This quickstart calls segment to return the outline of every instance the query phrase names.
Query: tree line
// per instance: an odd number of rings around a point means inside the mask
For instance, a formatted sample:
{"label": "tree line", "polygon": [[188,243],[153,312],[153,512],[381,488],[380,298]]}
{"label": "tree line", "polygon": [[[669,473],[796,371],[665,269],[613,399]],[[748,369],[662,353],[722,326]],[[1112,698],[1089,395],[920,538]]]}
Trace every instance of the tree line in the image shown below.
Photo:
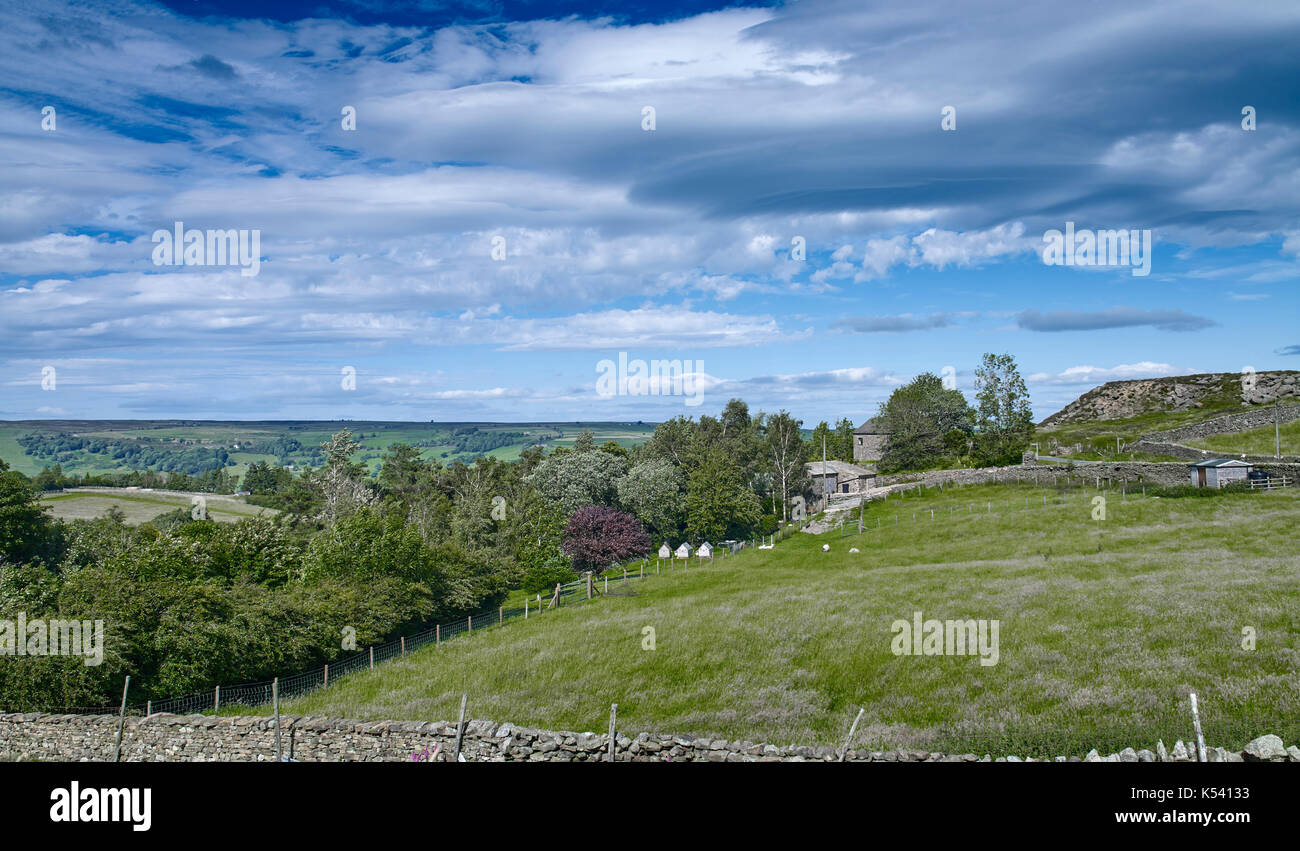
{"label": "tree line", "polygon": [[[451,619],[498,605],[513,588],[535,592],[650,552],[661,543],[741,540],[774,532],[811,485],[804,464],[821,455],[819,433],[837,438],[836,451],[852,455],[850,420],[804,438],[803,423],[787,411],[751,414],[746,402],[732,398],[718,416],[676,417],[658,425],[646,443],[629,448],[582,433],[570,448],[528,448],[514,463],[483,456],[470,464],[425,458],[420,448],[394,442],[380,459],[377,476],[356,460],[362,447],[346,428],[316,449],[321,465],[294,470],[262,462],[250,465],[240,485],[254,503],[278,509],[279,514],[222,525],[176,509],[134,528],[118,513],[91,520],[59,521],[40,506],[38,493],[63,477],[56,466],[32,480],[0,463],[0,605],[5,612],[107,622],[105,664],[94,667],[59,656],[0,665],[0,704],[9,710],[108,704],[128,673],[143,700],[203,690],[215,684],[261,679],[333,660],[342,655],[341,630],[351,626],[360,645],[376,643],[434,619]],[[880,411],[890,430],[889,464],[928,464],[945,453],[1000,460],[1018,451],[1032,431],[1023,384],[1007,356],[987,356],[977,376],[976,408],[928,373],[895,390]],[[186,474],[132,471],[147,486],[234,487],[230,479],[201,482]]]}

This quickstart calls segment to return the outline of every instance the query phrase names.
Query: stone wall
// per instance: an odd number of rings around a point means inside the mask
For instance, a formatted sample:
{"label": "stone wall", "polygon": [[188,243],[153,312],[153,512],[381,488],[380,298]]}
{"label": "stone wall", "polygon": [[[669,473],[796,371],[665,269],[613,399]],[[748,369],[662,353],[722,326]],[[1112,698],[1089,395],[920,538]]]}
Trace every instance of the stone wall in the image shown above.
{"label": "stone wall", "polygon": [[[1218,453],[1168,441],[1153,441],[1145,438],[1126,448],[1130,451],[1171,456],[1196,461],[1220,457],[1225,457],[1243,460],[1262,466],[1270,465],[1275,462],[1275,455],[1246,454],[1238,453]],[[1281,460],[1286,463],[1294,463],[1300,460],[1300,456],[1283,455]]]}
{"label": "stone wall", "polygon": [[[436,761],[449,761],[454,750],[456,724],[449,722],[358,721],[294,716],[281,716],[281,753],[300,761],[361,762],[414,761],[413,755],[437,752]],[[122,761],[274,761],[275,732],[273,719],[262,716],[157,715],[126,719],[122,743]],[[12,760],[72,761],[112,761],[119,721],[118,717],[22,713],[0,715],[0,758]],[[784,746],[692,737],[641,733],[632,738],[616,734],[616,760],[634,762],[837,762],[838,750],[827,746]],[[465,726],[461,752],[469,761],[607,761],[609,740],[606,734],[543,731],[487,721],[468,721]],[[1022,761],[1014,756],[947,755],[918,750],[874,751],[856,749],[847,751],[843,761],[862,762],[928,761],[942,762]],[[1266,734],[1239,751],[1210,748],[1210,761],[1300,761],[1300,748],[1287,748],[1279,737]],[[1057,757],[1053,761],[1191,761],[1188,748],[1179,741],[1170,753],[1158,742],[1155,751],[1126,749],[1119,754]]]}
{"label": "stone wall", "polygon": [[[1049,486],[1063,484],[1070,480],[1076,483],[1092,483],[1099,477],[1114,484],[1125,482],[1165,485],[1190,484],[1190,477],[1187,464],[1179,462],[1079,462],[1071,470],[1061,464],[1016,465],[1003,467],[949,470],[877,476],[877,487],[908,484],[943,485],[958,484],[963,485],[1020,482]],[[1256,463],[1257,468],[1294,479],[1300,472],[1300,463],[1276,462]]]}
{"label": "stone wall", "polygon": [[1276,410],[1271,406],[1258,408],[1213,418],[1172,429],[1152,433],[1144,436],[1143,440],[1164,441],[1178,443],[1190,439],[1199,439],[1226,433],[1239,432],[1274,425],[1276,415],[1278,423],[1287,423],[1300,420],[1300,405],[1284,405]]}

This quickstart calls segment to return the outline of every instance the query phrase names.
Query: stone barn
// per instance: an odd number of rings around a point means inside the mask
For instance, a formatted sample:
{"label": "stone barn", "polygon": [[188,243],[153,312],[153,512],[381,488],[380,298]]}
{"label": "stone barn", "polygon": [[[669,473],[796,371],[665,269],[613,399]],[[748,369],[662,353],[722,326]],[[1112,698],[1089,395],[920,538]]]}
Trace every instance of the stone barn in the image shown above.
{"label": "stone barn", "polygon": [[853,457],[855,462],[874,462],[881,460],[884,445],[888,435],[884,430],[879,417],[874,417],[867,420],[853,432]]}
{"label": "stone barn", "polygon": [[1252,468],[1251,464],[1242,460],[1218,458],[1200,461],[1189,465],[1191,484],[1198,487],[1220,488],[1233,482],[1246,480]]}
{"label": "stone barn", "polygon": [[876,474],[873,470],[843,461],[831,460],[826,462],[818,461],[806,463],[804,468],[812,483],[812,493],[815,498],[822,498],[829,494],[855,494],[860,493],[874,485]]}

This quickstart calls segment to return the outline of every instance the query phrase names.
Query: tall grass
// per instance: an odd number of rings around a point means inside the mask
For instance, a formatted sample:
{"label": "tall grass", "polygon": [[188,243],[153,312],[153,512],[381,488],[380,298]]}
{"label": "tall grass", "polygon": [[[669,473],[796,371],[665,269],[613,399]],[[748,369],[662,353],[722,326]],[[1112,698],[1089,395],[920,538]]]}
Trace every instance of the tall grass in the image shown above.
{"label": "tall grass", "polygon": [[[1111,492],[1049,490],[1017,485],[986,485],[922,493],[868,506],[862,533],[798,534],[766,551],[749,550],[702,568],[628,581],[633,594],[609,597],[429,648],[286,704],[283,711],[369,719],[454,719],[461,692],[469,693],[472,716],[554,729],[599,730],[610,703],[618,703],[621,730],[682,733],[776,743],[841,744],[858,706],[867,708],[855,742],[860,746],[1051,756],[1148,746],[1193,736],[1187,695],[1198,693],[1207,743],[1236,748],[1265,731],[1300,740],[1300,561],[1294,549],[1300,490],[1218,494],[1206,499],[1143,498]],[[976,656],[898,656],[891,653],[892,624],[920,610],[925,618],[1000,620],[999,664],[983,667]],[[1244,627],[1254,629],[1254,650],[1243,649]],[[646,626],[654,629],[655,650],[643,649]],[[1096,519],[1097,495],[1105,496],[1105,520]]]}

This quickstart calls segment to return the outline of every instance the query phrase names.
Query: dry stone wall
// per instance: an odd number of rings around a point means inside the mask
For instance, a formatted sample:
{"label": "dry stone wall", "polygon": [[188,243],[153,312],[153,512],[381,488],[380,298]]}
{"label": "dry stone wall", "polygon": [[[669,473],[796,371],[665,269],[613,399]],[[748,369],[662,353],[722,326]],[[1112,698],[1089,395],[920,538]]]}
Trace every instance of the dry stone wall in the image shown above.
{"label": "dry stone wall", "polygon": [[1143,440],[1177,442],[1255,429],[1274,425],[1275,419],[1279,423],[1289,423],[1300,419],[1300,405],[1290,404],[1275,409],[1271,406],[1252,409],[1243,412],[1216,417],[1177,428],[1155,432],[1144,436]]}
{"label": "dry stone wall", "polygon": [[[281,753],[298,761],[361,762],[412,762],[434,753],[436,762],[449,760],[454,749],[456,724],[451,722],[362,721],[293,716],[281,716]],[[246,762],[275,760],[275,729],[273,720],[263,716],[156,715],[126,719],[122,743],[122,760],[132,762],[221,761]],[[0,758],[11,760],[72,761],[112,761],[119,721],[118,717],[23,713],[0,715]],[[606,734],[546,731],[487,721],[468,721],[463,732],[462,752],[469,761],[592,762],[609,759],[609,738]],[[785,746],[684,736],[641,733],[632,738],[616,734],[615,753],[617,762],[838,762],[839,750],[825,746]],[[852,748],[843,755],[846,762],[940,762],[1039,761],[1008,756],[938,753],[920,750],[872,751]],[[1209,761],[1251,761],[1300,762],[1300,748],[1285,745],[1279,736],[1265,734],[1240,751],[1209,747]],[[1055,757],[1053,761],[1193,761],[1195,750],[1178,741],[1171,751],[1158,742],[1155,751],[1127,748],[1117,754]]]}
{"label": "dry stone wall", "polygon": [[[1167,485],[1190,484],[1190,477],[1187,464],[1180,462],[1089,462],[1075,464],[1072,470],[1065,465],[1056,464],[1015,465],[1004,467],[948,470],[878,476],[875,482],[876,487],[906,484],[944,485],[955,484],[969,485],[974,484],[1021,482],[1049,486],[1068,482],[1091,483],[1098,478],[1117,484],[1122,482]],[[1268,461],[1256,464],[1257,468],[1281,476],[1293,478],[1300,474],[1300,463]]]}

